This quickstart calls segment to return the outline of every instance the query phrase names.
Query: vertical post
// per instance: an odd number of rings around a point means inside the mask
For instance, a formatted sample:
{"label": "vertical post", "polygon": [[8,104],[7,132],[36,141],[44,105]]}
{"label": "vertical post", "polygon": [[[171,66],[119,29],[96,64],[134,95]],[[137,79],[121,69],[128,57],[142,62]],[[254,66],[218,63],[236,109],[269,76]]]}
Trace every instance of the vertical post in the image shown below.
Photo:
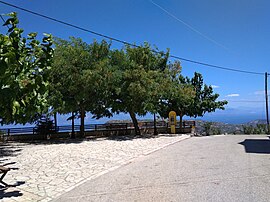
{"label": "vertical post", "polygon": [[55,128],[55,132],[57,132],[57,113],[55,111],[54,116],[54,120]]}
{"label": "vertical post", "polygon": [[85,110],[83,106],[81,106],[80,109],[80,118],[81,122],[80,129],[80,133],[81,137],[85,137],[85,125],[84,127],[85,123]]}
{"label": "vertical post", "polygon": [[10,136],[10,129],[8,129],[8,136]]}
{"label": "vertical post", "polygon": [[158,135],[156,123],[156,114],[154,112],[154,135]]}
{"label": "vertical post", "polygon": [[268,82],[267,77],[268,79],[268,74],[266,71],[265,76],[265,91],[266,105],[266,111],[267,125],[267,129],[268,129],[267,133],[270,134],[270,128],[269,121],[268,106],[268,87],[267,89],[268,85]]}
{"label": "vertical post", "polygon": [[75,134],[74,123],[74,112],[72,112],[72,130],[71,139],[74,139],[75,138]]}

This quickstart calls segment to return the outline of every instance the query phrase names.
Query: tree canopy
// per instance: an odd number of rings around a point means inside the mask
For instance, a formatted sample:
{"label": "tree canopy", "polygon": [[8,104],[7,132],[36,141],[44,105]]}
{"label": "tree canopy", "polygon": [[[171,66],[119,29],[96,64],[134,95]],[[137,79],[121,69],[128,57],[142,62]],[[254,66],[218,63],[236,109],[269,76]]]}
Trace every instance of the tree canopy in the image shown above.
{"label": "tree canopy", "polygon": [[[156,47],[155,51],[147,42],[140,46],[125,45],[122,49],[111,49],[111,44],[103,40],[99,42],[95,41],[89,44],[78,38],[71,37],[68,41],[58,38],[52,39],[51,35],[45,34],[41,42],[37,40],[37,33],[31,33],[23,38],[23,30],[18,27],[18,19],[16,13],[11,13],[4,24],[8,29],[6,35],[0,33],[0,123],[22,123],[31,122],[39,118],[42,113],[47,113],[49,108],[53,113],[57,112],[63,114],[72,113],[72,119],[76,113],[81,119],[81,134],[84,135],[84,120],[86,111],[92,113],[95,118],[109,117],[116,113],[128,113],[133,121],[136,134],[140,136],[140,132],[136,115],[144,116],[148,113],[158,113],[162,116],[167,118],[169,111],[174,110],[180,117],[180,124],[184,115],[193,117],[202,116],[208,112],[212,112],[218,109],[223,109],[227,102],[217,100],[219,95],[213,92],[212,87],[204,84],[202,75],[196,72],[193,78],[184,77],[181,73],[182,68],[179,61],[168,62],[169,52],[160,52]],[[55,51],[52,47],[54,41]]]}
{"label": "tree canopy", "polygon": [[178,116],[180,116],[180,127],[182,127],[182,117],[186,115],[192,117],[200,117],[207,113],[213,112],[217,109],[225,110],[224,105],[226,105],[228,101],[217,101],[219,95],[216,93],[214,93],[212,87],[204,84],[202,74],[195,72],[193,78],[184,77],[180,74],[175,72],[174,68],[172,68],[171,73],[172,73],[171,80],[172,82],[168,91],[165,95],[161,104],[161,109],[160,113],[163,117],[167,117],[169,111],[175,111]]}
{"label": "tree canopy", "polygon": [[194,101],[195,95],[196,94],[194,89],[192,85],[191,84],[187,82],[183,82],[183,77],[181,73],[182,68],[179,61],[175,61],[175,62],[168,65],[168,71],[166,79],[166,88],[164,89],[162,99],[160,99],[159,106],[159,112],[162,117],[167,118],[170,111],[175,111],[178,116],[180,116],[180,125],[182,128],[182,118],[187,112],[191,106]]}
{"label": "tree canopy", "polygon": [[15,123],[23,123],[32,122],[38,119],[43,112],[46,111],[47,94],[48,94],[47,88],[48,82],[47,80],[48,76],[46,72],[51,66],[51,60],[53,56],[52,41],[52,36],[46,33],[41,42],[36,39],[38,33],[29,33],[26,37],[22,37],[24,30],[18,27],[19,20],[18,19],[16,13],[11,13],[6,16],[10,17],[6,21],[3,26],[7,27],[7,34],[0,34],[0,121],[2,124]]}
{"label": "tree canopy", "polygon": [[[78,112],[81,119],[81,133],[83,136],[84,130],[84,122],[85,112],[101,113],[105,114],[104,104],[100,98],[104,98],[106,95],[106,76],[108,71],[109,59],[108,55],[110,52],[110,44],[104,41],[100,43],[95,41],[91,44],[87,44],[80,39],[71,37],[69,41],[68,40],[56,39],[55,42],[56,48],[53,63],[53,68],[49,71],[50,75],[50,102],[54,110],[55,111],[64,114],[74,112]],[[103,108],[103,112],[99,110]]]}
{"label": "tree canopy", "polygon": [[206,113],[214,112],[217,109],[225,110],[224,106],[229,102],[225,101],[217,101],[219,94],[213,92],[213,89],[211,85],[208,85],[204,84],[203,80],[203,76],[199,73],[195,72],[194,76],[191,80],[188,78],[185,79],[186,83],[190,84],[194,87],[195,91],[195,97],[193,102],[191,106],[187,112],[186,115],[193,117],[202,116]]}
{"label": "tree canopy", "polygon": [[136,114],[141,116],[146,114],[148,112],[154,112],[156,100],[154,98],[158,99],[159,88],[161,83],[162,74],[166,68],[169,53],[153,52],[149,44],[145,43],[144,45],[136,47],[126,46],[121,50],[115,50],[111,52],[111,66],[113,75],[113,81],[110,87],[109,107],[113,113],[117,113],[121,112],[125,113],[129,113],[134,125],[137,136],[140,132],[137,121]]}

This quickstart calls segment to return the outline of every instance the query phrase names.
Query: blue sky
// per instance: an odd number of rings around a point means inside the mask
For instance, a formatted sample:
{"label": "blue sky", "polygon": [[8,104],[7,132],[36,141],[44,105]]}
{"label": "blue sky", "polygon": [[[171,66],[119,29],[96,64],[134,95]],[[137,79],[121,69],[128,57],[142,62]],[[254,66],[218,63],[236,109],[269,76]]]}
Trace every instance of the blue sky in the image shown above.
{"label": "blue sky", "polygon": [[[79,0],[75,1],[67,0],[63,1],[41,0],[37,1],[29,0],[7,0],[5,1],[76,25],[139,45],[146,41],[162,50],[169,48],[172,55],[207,63],[249,71],[262,72],[270,71],[270,30],[269,23],[270,15],[269,11],[270,1],[266,0],[225,0],[207,0],[203,1],[197,0],[152,0],[92,0],[88,1]],[[220,100],[225,99],[229,101],[226,110],[206,115],[205,119],[232,122],[240,122],[248,120],[265,118],[264,75],[254,75],[225,71],[198,65],[182,61],[183,75],[192,76],[195,71],[202,73],[206,84],[213,85],[216,92],[220,94]],[[85,41],[90,43],[95,39],[99,40],[103,38],[32,15],[4,5],[0,3],[0,13],[18,12],[21,27],[27,32],[35,31],[40,34],[44,32],[66,39],[70,36],[80,37]],[[123,45],[113,41],[113,48],[119,48]],[[4,29],[0,28],[0,32],[4,33]],[[245,101],[257,101],[255,102],[243,102]]]}

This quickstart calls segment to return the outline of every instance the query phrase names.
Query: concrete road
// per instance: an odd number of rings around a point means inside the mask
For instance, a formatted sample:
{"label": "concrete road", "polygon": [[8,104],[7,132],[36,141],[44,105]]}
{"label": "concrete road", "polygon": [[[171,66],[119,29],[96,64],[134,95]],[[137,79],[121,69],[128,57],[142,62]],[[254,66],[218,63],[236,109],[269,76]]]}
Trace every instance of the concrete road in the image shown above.
{"label": "concrete road", "polygon": [[91,201],[180,201],[186,202],[193,201],[210,201],[217,202],[222,201],[235,202],[270,202],[270,141],[268,137],[263,135],[251,136],[237,136],[229,135],[227,136],[195,137],[172,145],[149,155],[140,158],[120,168],[81,185],[56,199],[57,202],[78,201],[84,202]]}

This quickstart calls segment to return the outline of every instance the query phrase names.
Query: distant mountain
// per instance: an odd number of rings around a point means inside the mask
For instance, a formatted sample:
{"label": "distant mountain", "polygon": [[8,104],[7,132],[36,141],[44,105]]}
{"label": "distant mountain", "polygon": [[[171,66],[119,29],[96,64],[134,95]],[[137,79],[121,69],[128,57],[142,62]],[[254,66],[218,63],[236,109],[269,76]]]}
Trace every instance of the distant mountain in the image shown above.
{"label": "distant mountain", "polygon": [[267,124],[267,121],[265,120],[255,120],[253,121],[248,122],[244,125],[248,125],[255,126],[258,124]]}
{"label": "distant mountain", "polygon": [[[213,130],[213,128],[217,130],[222,134],[227,133],[229,134],[236,133],[238,134],[243,133],[243,128],[242,124],[231,124],[220,122],[210,122],[212,123],[211,127]],[[209,121],[197,120],[196,121],[196,132],[201,134],[202,133],[205,131],[204,126],[207,123],[209,123]]]}
{"label": "distant mountain", "polygon": [[[243,134],[244,130],[243,126],[249,126],[256,127],[258,123],[259,124],[266,124],[266,120],[255,120],[242,124],[231,124],[220,122],[211,122],[212,124],[211,126],[217,133],[218,129],[220,133],[225,134],[223,133],[232,134]],[[204,127],[206,123],[209,123],[209,121],[197,120],[196,121],[196,132],[198,133],[202,133],[205,131]]]}

